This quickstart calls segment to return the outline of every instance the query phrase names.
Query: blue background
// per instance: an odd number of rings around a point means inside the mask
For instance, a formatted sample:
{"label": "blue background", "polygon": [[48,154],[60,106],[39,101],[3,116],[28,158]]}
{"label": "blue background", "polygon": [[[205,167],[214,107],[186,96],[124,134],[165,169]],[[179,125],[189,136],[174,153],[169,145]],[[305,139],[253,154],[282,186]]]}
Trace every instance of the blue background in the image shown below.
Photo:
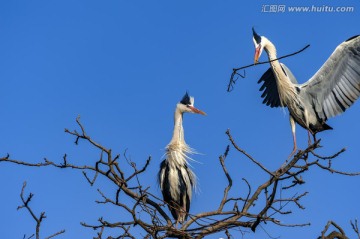
{"label": "blue background", "polygon": [[[287,111],[267,107],[261,103],[258,80],[269,65],[260,65],[246,70],[246,78],[238,81],[233,92],[227,94],[226,89],[232,68],[253,63],[254,50],[251,28],[255,27],[258,33],[267,37],[277,46],[279,56],[291,53],[311,43],[310,48],[300,54],[282,60],[293,72],[299,82],[305,82],[319,69],[338,44],[359,32],[359,1],[247,1],[153,1],[94,0],[64,1],[47,0],[43,1],[1,1],[0,6],[0,133],[0,155],[10,154],[11,158],[31,162],[38,162],[46,158],[59,163],[66,152],[69,162],[81,165],[95,163],[100,153],[82,142],[76,147],[73,138],[64,133],[64,128],[77,129],[75,119],[79,114],[90,136],[116,153],[123,154],[126,149],[128,157],[141,166],[151,154],[152,162],[141,180],[156,195],[161,195],[156,182],[156,176],[165,147],[170,140],[173,126],[173,113],[176,105],[187,89],[195,98],[195,106],[205,111],[207,116],[185,115],[184,124],[186,142],[202,154],[193,156],[199,163],[191,163],[199,179],[199,191],[194,198],[191,209],[192,214],[217,208],[227,182],[218,161],[218,156],[223,153],[228,142],[225,132],[228,127],[239,145],[268,168],[274,170],[281,166],[292,149],[292,140]],[[21,203],[19,195],[24,181],[28,183],[26,191],[35,193],[31,205],[37,215],[46,210],[47,219],[43,223],[41,231],[42,238],[65,228],[67,232],[58,238],[92,238],[96,233],[79,225],[83,221],[95,225],[100,215],[110,221],[120,221],[124,215],[114,207],[96,204],[94,200],[101,200],[97,187],[113,196],[114,186],[101,179],[91,188],[80,171],[51,168],[31,168],[5,163],[0,163],[0,224],[1,238],[21,238],[34,234],[35,224],[26,210],[15,211]],[[311,222],[311,226],[300,228],[288,228],[262,224],[255,234],[246,229],[245,238],[265,238],[269,236],[284,238],[317,238],[328,220],[333,220],[343,227],[350,237],[354,237],[349,221],[359,216],[359,189],[360,177],[339,176],[314,168],[302,175],[307,184],[292,190],[285,195],[310,193],[300,201],[306,210],[289,207],[293,214],[279,217],[282,223],[294,224]],[[327,156],[346,146],[347,151],[333,162],[335,169],[353,172],[360,171],[360,105],[356,102],[346,113],[327,121],[335,130],[319,133],[323,147],[318,152]],[[231,149],[227,164],[234,181],[232,196],[247,195],[247,187],[241,179],[246,177],[254,189],[269,178],[243,156]],[[310,12],[262,12],[264,5],[279,5],[291,6],[354,6],[354,11],[350,13]],[[297,126],[298,145],[301,149],[307,147],[307,131]],[[232,231],[235,238],[241,238],[240,231]],[[210,238],[225,237],[221,234]]]}

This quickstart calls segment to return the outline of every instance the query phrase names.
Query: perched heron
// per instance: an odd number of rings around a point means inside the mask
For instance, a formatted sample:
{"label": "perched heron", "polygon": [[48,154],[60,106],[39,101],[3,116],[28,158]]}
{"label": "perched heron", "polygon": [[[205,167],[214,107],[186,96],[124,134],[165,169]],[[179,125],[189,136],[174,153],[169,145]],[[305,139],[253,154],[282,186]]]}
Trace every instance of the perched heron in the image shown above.
{"label": "perched heron", "polygon": [[194,152],[186,143],[184,139],[184,132],[182,122],[184,113],[194,113],[203,115],[207,115],[204,112],[194,107],[194,98],[189,96],[187,92],[178,104],[177,103],[174,119],[174,129],[172,138],[166,149],[166,159],[162,161],[158,175],[158,179],[164,200],[167,204],[172,215],[176,221],[176,223],[182,223],[186,220],[190,207],[190,203],[192,195],[192,192],[196,184],[196,176],[189,167],[188,159],[190,159],[189,154]]}
{"label": "perched heron", "polygon": [[254,60],[256,64],[264,48],[268,56],[271,67],[263,74],[258,83],[264,82],[259,90],[263,91],[262,98],[264,98],[263,103],[271,107],[287,107],[290,114],[290,122],[292,131],[294,147],[292,152],[289,157],[293,155],[297,149],[295,130],[295,122],[307,130],[310,144],[310,133],[315,138],[316,133],[326,130],[333,129],[326,122],[328,118],[333,117],[344,112],[348,108],[357,100],[360,94],[360,35],[352,37],[340,44],[317,72],[306,82],[302,84],[298,84],[296,79],[288,68],[277,60],[276,51],[274,44],[264,36],[258,36],[253,27],[253,40],[255,47],[255,53]]}

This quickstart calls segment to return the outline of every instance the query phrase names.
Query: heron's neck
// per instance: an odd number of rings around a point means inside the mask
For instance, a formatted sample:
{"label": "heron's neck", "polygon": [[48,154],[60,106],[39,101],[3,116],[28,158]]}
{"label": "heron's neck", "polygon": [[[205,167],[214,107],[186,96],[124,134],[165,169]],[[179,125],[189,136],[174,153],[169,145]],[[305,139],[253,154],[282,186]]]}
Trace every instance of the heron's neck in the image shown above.
{"label": "heron's neck", "polygon": [[185,143],[184,136],[184,132],[182,123],[183,119],[183,114],[178,107],[177,109],[176,107],[174,118],[174,126],[173,135],[169,145],[178,145],[183,144]]}
{"label": "heron's neck", "polygon": [[279,61],[277,60],[277,56],[276,49],[274,45],[271,41],[266,38],[263,38],[264,44],[264,48],[268,55],[269,60],[272,68],[277,77],[283,79],[287,78],[283,71],[282,72],[281,67]]}
{"label": "heron's neck", "polygon": [[[271,60],[275,60],[277,56],[277,54],[276,49],[274,45],[271,41],[264,37],[263,36],[263,41],[262,39],[264,45],[264,49],[265,49],[268,55],[270,61]],[[278,62],[277,60],[276,62]]]}
{"label": "heron's neck", "polygon": [[183,119],[183,112],[177,107],[175,111],[174,120],[174,127],[172,139],[166,148],[167,150],[166,155],[167,153],[167,160],[170,162],[176,163],[178,165],[182,165],[187,164],[187,159],[192,159],[187,155],[195,153],[194,152],[186,143],[184,139],[184,132],[182,123]]}
{"label": "heron's neck", "polygon": [[277,59],[276,49],[274,45],[271,41],[266,38],[263,39],[264,43],[264,48],[268,55],[269,60],[276,79],[277,83],[278,90],[281,103],[282,106],[286,106],[288,103],[293,101],[297,98],[296,95],[297,94],[295,88],[294,84],[291,82],[282,69],[281,65]]}

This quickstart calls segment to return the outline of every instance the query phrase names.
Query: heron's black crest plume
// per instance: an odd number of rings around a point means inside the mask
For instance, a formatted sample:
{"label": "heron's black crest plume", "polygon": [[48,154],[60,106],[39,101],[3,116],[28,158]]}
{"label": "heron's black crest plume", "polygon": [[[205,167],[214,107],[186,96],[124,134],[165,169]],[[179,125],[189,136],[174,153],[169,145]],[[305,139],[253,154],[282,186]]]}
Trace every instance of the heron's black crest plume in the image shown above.
{"label": "heron's black crest plume", "polygon": [[187,91],[186,94],[185,94],[180,102],[182,104],[186,105],[190,105],[191,104],[190,97]]}
{"label": "heron's black crest plume", "polygon": [[253,32],[253,36],[256,42],[256,43],[260,44],[261,40],[261,38],[255,31],[253,26],[252,30]]}

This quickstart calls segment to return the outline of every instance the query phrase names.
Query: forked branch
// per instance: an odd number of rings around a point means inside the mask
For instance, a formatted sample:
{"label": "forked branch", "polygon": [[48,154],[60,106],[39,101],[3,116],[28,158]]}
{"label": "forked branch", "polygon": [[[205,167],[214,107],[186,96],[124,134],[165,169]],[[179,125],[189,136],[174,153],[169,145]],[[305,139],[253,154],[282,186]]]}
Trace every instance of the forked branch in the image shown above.
{"label": "forked branch", "polygon": [[[31,201],[34,195],[35,194],[30,193],[26,198],[24,195],[25,188],[26,186],[26,182],[24,182],[22,188],[20,195],[21,200],[23,204],[17,208],[18,210],[24,208],[26,208],[28,212],[29,212],[33,219],[36,223],[35,232],[30,238],[31,238],[34,234],[36,239],[40,239],[40,234],[41,224],[44,218],[45,219],[46,218],[45,213],[46,212],[42,212],[41,211],[40,216],[36,216],[29,204],[30,204]],[[55,237],[61,234],[65,233],[65,230],[61,230],[45,238],[46,239],[54,238]]]}

